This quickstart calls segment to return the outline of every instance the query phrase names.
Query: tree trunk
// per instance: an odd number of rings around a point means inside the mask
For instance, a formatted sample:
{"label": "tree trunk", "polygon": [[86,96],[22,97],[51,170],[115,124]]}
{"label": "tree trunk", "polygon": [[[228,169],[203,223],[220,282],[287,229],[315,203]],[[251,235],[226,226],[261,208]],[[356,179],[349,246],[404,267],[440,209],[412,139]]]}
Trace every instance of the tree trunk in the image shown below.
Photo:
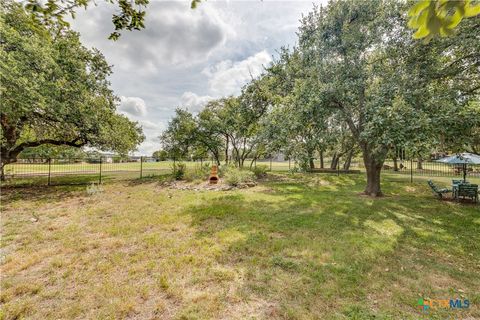
{"label": "tree trunk", "polygon": [[366,167],[367,179],[367,185],[364,191],[365,194],[374,197],[378,197],[383,195],[381,190],[380,179],[381,171],[384,161],[376,159],[364,151],[364,156],[363,154],[365,169]]}
{"label": "tree trunk", "polygon": [[229,159],[228,151],[229,147],[229,137],[227,134],[226,139],[225,155],[225,163],[227,166]]}
{"label": "tree trunk", "polygon": [[322,149],[319,153],[320,159],[320,168],[323,169],[324,167],[324,156],[323,151]]}
{"label": "tree trunk", "polygon": [[6,157],[2,157],[1,160],[1,166],[0,181],[5,181],[5,167],[6,165],[17,161],[16,159],[11,159]]}
{"label": "tree trunk", "polygon": [[418,158],[417,167],[418,170],[423,170],[423,160],[422,158]]}
{"label": "tree trunk", "polygon": [[258,157],[258,155],[255,155],[255,158],[254,156],[250,163],[250,169],[252,169],[254,164],[255,164],[256,161]]}
{"label": "tree trunk", "polygon": [[214,159],[218,167],[219,165],[220,167],[220,163],[219,154],[216,152],[212,152]]}
{"label": "tree trunk", "polygon": [[336,152],[333,155],[330,167],[330,169],[334,170],[336,169],[338,164],[339,158]]}
{"label": "tree trunk", "polygon": [[399,171],[398,162],[398,160],[396,156],[393,158],[394,169],[392,170],[396,171]]}
{"label": "tree trunk", "polygon": [[314,161],[313,157],[309,157],[309,165],[310,169],[314,169],[315,168]]}
{"label": "tree trunk", "polygon": [[4,168],[5,165],[2,161],[1,166],[0,181],[5,181],[5,177]]}
{"label": "tree trunk", "polygon": [[345,170],[349,170],[351,165],[351,162],[354,152],[352,148],[348,153],[344,163],[343,168]]}

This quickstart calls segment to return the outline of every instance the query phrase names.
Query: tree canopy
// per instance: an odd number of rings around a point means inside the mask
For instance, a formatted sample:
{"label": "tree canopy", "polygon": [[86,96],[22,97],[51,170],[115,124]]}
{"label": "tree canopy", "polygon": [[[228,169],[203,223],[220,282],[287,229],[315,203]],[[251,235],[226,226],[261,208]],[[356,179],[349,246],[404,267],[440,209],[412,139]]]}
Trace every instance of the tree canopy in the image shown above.
{"label": "tree canopy", "polygon": [[65,28],[55,25],[48,27],[38,23],[27,14],[21,5],[4,0],[0,15],[1,48],[0,55],[0,67],[2,106],[0,115],[2,166],[9,161],[14,161],[20,152],[27,148],[41,146],[46,144],[79,147],[87,146],[124,153],[134,150],[144,137],[140,126],[126,117],[116,113],[117,98],[110,88],[107,78],[112,71],[99,50],[86,48],[80,43],[78,34]]}
{"label": "tree canopy", "polygon": [[407,25],[407,3],[385,0],[356,1],[350,0],[338,0],[315,8],[302,18],[298,36],[298,45],[292,49],[281,48],[278,57],[261,76],[246,85],[239,96],[211,101],[197,117],[190,116],[197,128],[208,127],[204,132],[215,138],[216,146],[232,156],[237,166],[243,166],[244,155],[252,159],[262,155],[280,152],[297,160],[304,169],[312,168],[315,155],[319,155],[323,167],[323,153],[328,153],[331,159],[331,168],[338,168],[342,159],[344,168],[348,169],[353,156],[360,151],[367,173],[366,195],[381,196],[380,176],[386,157],[409,151],[409,156],[421,159],[432,152],[443,150],[457,151],[461,149],[478,150],[480,67],[479,19],[467,19],[457,26],[456,37],[432,37],[428,44],[417,41],[412,37],[413,32]]}
{"label": "tree canopy", "polygon": [[[86,9],[90,5],[97,5],[93,0],[49,0],[45,1],[33,0],[27,0],[25,7],[37,21],[47,26],[52,24],[68,27],[69,25],[65,18],[68,15],[74,18],[77,10],[82,8]],[[132,1],[126,0],[104,0],[116,4],[118,9],[117,13],[114,13],[111,19],[115,30],[110,34],[109,39],[116,40],[121,36],[121,30],[140,30],[145,27],[144,22],[146,12],[145,10],[150,0],[136,0]]]}

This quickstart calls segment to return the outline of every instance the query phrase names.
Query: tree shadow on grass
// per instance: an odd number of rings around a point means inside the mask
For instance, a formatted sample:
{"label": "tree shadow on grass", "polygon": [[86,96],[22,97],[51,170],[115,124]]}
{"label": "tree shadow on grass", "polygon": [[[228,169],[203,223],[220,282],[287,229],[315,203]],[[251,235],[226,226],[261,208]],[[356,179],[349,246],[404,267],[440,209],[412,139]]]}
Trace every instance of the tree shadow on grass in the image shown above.
{"label": "tree shadow on grass", "polygon": [[2,201],[2,206],[8,205],[16,201],[38,201],[47,202],[62,201],[68,198],[73,198],[78,197],[85,191],[86,185],[72,185],[52,186],[28,185],[30,186],[14,187],[2,187],[1,197]]}
{"label": "tree shadow on grass", "polygon": [[[219,263],[234,265],[246,271],[247,276],[242,290],[259,293],[277,301],[289,308],[293,308],[294,300],[307,310],[316,308],[318,297],[326,298],[341,297],[349,301],[363,301],[368,304],[368,298],[372,293],[371,273],[378,274],[379,279],[377,296],[390,285],[411,278],[420,278],[419,284],[415,288],[421,292],[431,290],[420,285],[429,281],[426,275],[416,273],[421,269],[461,283],[468,289],[479,285],[476,268],[479,262],[480,222],[477,208],[435,201],[423,185],[415,185],[417,192],[409,193],[404,191],[405,185],[388,182],[383,185],[389,197],[374,199],[356,195],[364,185],[359,178],[341,177],[341,179],[326,178],[330,183],[311,183],[311,181],[283,181],[267,183],[269,190],[247,195],[240,193],[217,197],[200,206],[193,206],[184,211],[190,216],[200,238],[206,237],[216,239],[223,248]],[[419,293],[409,291],[410,296]]]}

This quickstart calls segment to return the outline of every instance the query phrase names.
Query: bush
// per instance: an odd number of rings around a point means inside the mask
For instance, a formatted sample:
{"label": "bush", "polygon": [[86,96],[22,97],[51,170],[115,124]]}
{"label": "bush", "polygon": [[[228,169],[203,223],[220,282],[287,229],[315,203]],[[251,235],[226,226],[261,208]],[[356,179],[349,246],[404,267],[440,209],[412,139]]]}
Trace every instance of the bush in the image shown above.
{"label": "bush", "polygon": [[236,168],[231,168],[231,167],[226,170],[224,174],[224,178],[223,178],[228,185],[234,186],[238,186],[245,183],[254,182],[255,180],[255,176],[253,172],[248,170],[243,170]]}
{"label": "bush", "polygon": [[86,191],[89,196],[91,196],[95,195],[104,191],[101,185],[93,183],[89,186],[87,186]]}
{"label": "bush", "polygon": [[254,174],[256,178],[260,178],[266,176],[267,173],[269,169],[270,168],[266,165],[260,165],[253,167],[251,170]]}
{"label": "bush", "polygon": [[185,177],[186,169],[186,165],[183,163],[178,163],[175,165],[173,165],[173,175],[176,181],[177,180],[181,180]]}
{"label": "bush", "polygon": [[209,176],[211,171],[210,164],[206,163],[194,170],[188,171],[185,176],[186,181],[200,180],[204,180],[208,179]]}
{"label": "bush", "polygon": [[298,173],[302,172],[301,168],[297,167],[294,167],[292,168],[288,171],[290,174]]}
{"label": "bush", "polygon": [[231,164],[226,164],[228,165],[223,164],[218,167],[218,176],[222,178],[223,177],[224,177],[227,171],[235,169],[235,166]]}
{"label": "bush", "polygon": [[200,175],[202,179],[207,179],[209,176],[211,172],[211,167],[209,163],[205,163],[200,167],[199,174]]}

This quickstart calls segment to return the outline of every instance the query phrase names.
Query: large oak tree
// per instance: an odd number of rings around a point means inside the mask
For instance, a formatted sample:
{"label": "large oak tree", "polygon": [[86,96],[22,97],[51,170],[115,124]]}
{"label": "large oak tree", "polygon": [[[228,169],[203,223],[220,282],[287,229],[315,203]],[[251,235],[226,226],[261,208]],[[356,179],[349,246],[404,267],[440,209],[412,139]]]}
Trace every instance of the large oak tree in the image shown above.
{"label": "large oak tree", "polygon": [[[478,34],[478,21],[468,19],[460,26],[456,37],[434,39],[427,45],[412,39],[412,33],[406,27],[405,3],[376,0],[361,2],[345,0],[330,2],[328,6],[317,8],[303,19],[299,34],[299,50],[315,74],[316,88],[324,106],[335,110],[336,117],[346,123],[361,149],[367,174],[366,195],[381,196],[380,175],[388,150],[395,146],[415,143],[426,139],[440,129],[437,120],[443,113],[438,103],[448,103],[451,109],[459,112],[467,106],[470,100],[478,100],[479,80],[479,62],[478,49],[480,41]],[[471,117],[480,117],[477,113]]]}
{"label": "large oak tree", "polygon": [[80,43],[78,33],[53,25],[48,28],[32,19],[19,4],[7,1],[2,3],[0,15],[0,42],[1,111],[0,115],[1,131],[1,157],[2,172],[5,164],[15,161],[20,152],[27,148],[41,146],[46,144],[79,147],[88,146],[125,153],[135,148],[144,138],[141,127],[124,116],[116,113],[117,98],[110,88],[107,78],[112,70],[98,50],[89,50]]}

